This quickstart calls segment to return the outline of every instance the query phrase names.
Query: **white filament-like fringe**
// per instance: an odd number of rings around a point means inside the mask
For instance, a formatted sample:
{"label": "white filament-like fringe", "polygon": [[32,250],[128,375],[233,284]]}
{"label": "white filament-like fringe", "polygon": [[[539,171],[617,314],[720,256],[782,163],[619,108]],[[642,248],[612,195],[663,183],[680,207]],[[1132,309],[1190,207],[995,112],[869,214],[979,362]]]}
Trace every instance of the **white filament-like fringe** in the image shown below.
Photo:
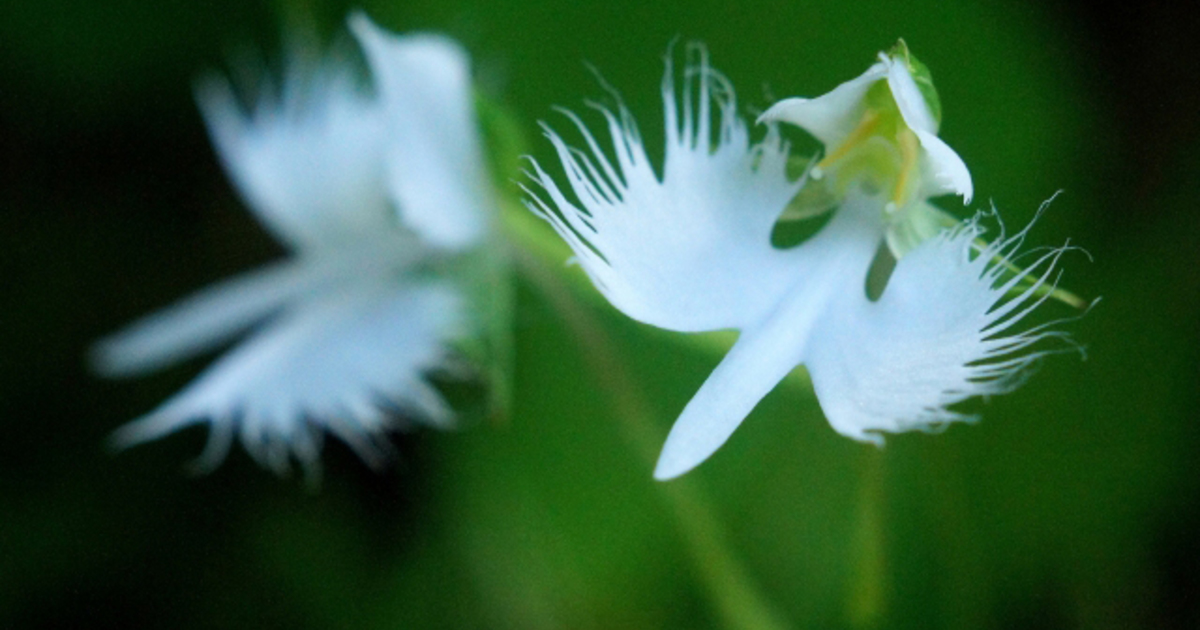
{"label": "white filament-like fringe", "polygon": [[673,330],[699,330],[748,324],[748,318],[710,307],[712,302],[745,302],[746,291],[752,304],[765,306],[768,281],[747,288],[738,287],[748,275],[783,270],[769,248],[770,229],[801,183],[786,180],[787,148],[775,125],[769,125],[764,139],[752,145],[747,124],[738,114],[735,94],[727,78],[709,66],[707,54],[699,45],[689,48],[695,59],[685,69],[679,91],[669,54],[662,84],[665,137],[664,161],[661,174],[655,172],[633,118],[618,96],[615,109],[588,102],[604,119],[612,147],[607,151],[577,115],[560,109],[582,138],[585,149],[570,146],[549,125],[541,124],[563,167],[573,199],[566,194],[536,161],[531,161],[526,206],[549,223],[573,251],[580,266],[608,300],[633,318]]}
{"label": "white filament-like fringe", "polygon": [[446,341],[462,336],[465,324],[460,295],[448,285],[398,287],[389,281],[376,281],[319,297],[294,306],[220,358],[188,386],[152,412],[117,429],[109,442],[118,450],[160,438],[194,424],[207,424],[211,430],[206,448],[192,466],[195,472],[209,472],[224,460],[236,435],[254,461],[280,475],[288,473],[294,459],[312,480],[319,476],[319,456],[325,431],[345,443],[371,467],[378,469],[386,462],[391,449],[387,434],[416,422],[444,428],[451,426],[453,414],[438,390],[426,379],[426,375],[454,365]]}
{"label": "white filament-like fringe", "polygon": [[[1013,391],[1024,383],[1037,363],[1047,355],[1074,350],[1084,354],[1084,349],[1073,341],[1069,334],[1055,327],[1079,318],[1085,314],[1051,320],[1015,333],[1018,324],[1050,298],[1060,279],[1062,271],[1058,264],[1064,254],[1078,249],[1067,242],[1060,246],[1020,252],[1029,231],[1045,209],[1048,200],[1029,223],[1013,236],[1007,236],[1002,222],[997,240],[980,248],[976,239],[985,232],[981,224],[982,214],[935,237],[932,247],[947,247],[956,249],[963,269],[956,271],[985,287],[974,306],[979,314],[977,355],[964,364],[965,372],[952,383],[941,383],[939,395],[926,403],[919,413],[912,417],[898,419],[888,431],[922,430],[937,431],[956,421],[976,421],[978,417],[949,410],[948,406],[976,396],[984,398]],[[1005,265],[1034,252],[1038,257],[1020,272],[1013,272]],[[1070,348],[1031,350],[1037,344],[1051,338],[1068,344]],[[881,442],[881,435],[867,438]]]}

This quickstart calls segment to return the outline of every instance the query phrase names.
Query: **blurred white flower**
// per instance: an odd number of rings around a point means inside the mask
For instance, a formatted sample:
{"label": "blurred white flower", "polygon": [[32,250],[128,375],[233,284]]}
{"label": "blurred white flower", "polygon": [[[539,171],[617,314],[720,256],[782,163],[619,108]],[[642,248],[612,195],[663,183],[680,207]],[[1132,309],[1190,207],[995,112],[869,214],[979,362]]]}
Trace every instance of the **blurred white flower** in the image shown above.
{"label": "blurred white flower", "polygon": [[[766,137],[753,144],[727,79],[709,67],[705,53],[684,71],[681,107],[669,61],[662,87],[666,131],[665,160],[660,177],[652,166],[627,109],[602,110],[612,139],[611,160],[579,119],[568,114],[588,145],[588,152],[570,147],[553,130],[545,130],[563,165],[573,200],[535,163],[531,176],[540,189],[526,203],[570,244],[582,268],[613,305],[637,320],[675,331],[741,330],[740,338],[683,411],[669,434],[654,476],[665,480],[689,471],[722,445],[763,396],[797,365],[806,365],[822,408],[835,431],[857,440],[882,443],[882,433],[931,428],[967,418],[947,407],[970,397],[1005,392],[1019,384],[1023,370],[1043,353],[1028,351],[1032,344],[1055,333],[1042,326],[1016,333],[1012,327],[1049,296],[1062,247],[1044,251],[1023,273],[1008,267],[1026,231],[983,245],[977,220],[942,229],[945,215],[924,202],[927,197],[948,192],[970,198],[971,178],[961,158],[935,135],[940,114],[935,93],[917,83],[929,78],[901,44],[862,75],[820,98],[786,100],[765,112]],[[810,198],[832,199],[833,217],[814,237],[790,249],[773,248],[770,234],[787,207]],[[801,125],[827,146],[824,159],[796,182],[786,176],[788,151],[773,120]],[[880,298],[872,302],[866,291],[867,273],[883,242],[905,246]],[[818,186],[822,194],[805,197]]]}
{"label": "blurred white flower", "polygon": [[367,60],[373,91],[361,90],[348,59],[294,55],[278,90],[263,88],[250,112],[245,112],[226,81],[213,78],[202,83],[197,96],[219,156],[250,210],[293,253],[288,259],[208,288],[101,341],[94,350],[95,367],[105,375],[124,376],[147,372],[213,349],[253,327],[247,338],[220,358],[188,386],[147,415],[118,429],[113,442],[123,447],[159,438],[191,424],[210,423],[212,434],[199,464],[212,467],[224,459],[235,433],[255,460],[280,473],[287,471],[293,458],[313,473],[326,430],[353,448],[370,465],[380,465],[388,447],[384,434],[406,416],[441,427],[453,418],[440,393],[424,379],[428,371],[453,367],[448,344],[472,332],[466,294],[444,268],[482,243],[491,219],[492,200],[474,115],[467,54],[454,42],[436,35],[394,36],[355,13],[348,23]]}

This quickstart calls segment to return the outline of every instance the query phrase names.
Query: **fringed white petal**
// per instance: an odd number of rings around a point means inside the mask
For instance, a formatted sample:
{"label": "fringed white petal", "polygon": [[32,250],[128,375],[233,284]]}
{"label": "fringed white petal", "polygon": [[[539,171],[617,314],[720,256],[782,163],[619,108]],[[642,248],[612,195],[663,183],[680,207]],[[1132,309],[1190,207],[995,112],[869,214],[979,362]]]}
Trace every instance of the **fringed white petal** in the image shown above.
{"label": "fringed white petal", "polygon": [[363,13],[354,13],[348,24],[365,52],[378,91],[387,110],[387,184],[404,222],[433,244],[452,249],[463,249],[479,243],[487,228],[489,212],[489,181],[483,164],[478,127],[474,112],[468,54],[456,43],[445,37],[428,34],[397,36],[379,29]]}
{"label": "fringed white petal", "polygon": [[[197,99],[222,163],[250,209],[275,236],[296,250],[337,245],[396,226],[390,207],[383,170],[384,142],[388,134],[383,113],[373,98],[361,93],[348,67],[333,59],[308,71],[294,70],[288,73],[278,95],[264,89],[251,113],[244,112],[227,81],[211,76],[198,85]],[[303,61],[292,58],[293,67]]]}
{"label": "fringed white petal", "polygon": [[758,122],[785,122],[801,127],[828,148],[838,147],[860,122],[864,114],[866,93],[874,82],[887,77],[888,68],[884,63],[876,63],[861,75],[840,85],[830,92],[815,98],[791,98],[782,100],[771,107],[759,117]]}
{"label": "fringed white petal", "polygon": [[531,177],[543,191],[530,191],[529,208],[549,222],[574,251],[581,266],[610,301],[630,317],[667,329],[693,331],[741,327],[762,318],[779,298],[790,271],[785,258],[769,247],[773,223],[802,184],[788,181],[785,172],[787,149],[773,125],[762,142],[752,145],[746,123],[738,116],[736,99],[727,79],[708,66],[705,52],[699,51],[699,62],[684,71],[682,105],[678,104],[669,60],[663,84],[667,155],[661,179],[655,172],[628,111],[619,103],[616,112],[596,106],[605,117],[612,142],[612,160],[579,119],[567,113],[584,138],[588,151],[570,147],[555,131],[545,131],[562,162],[574,199],[570,199],[536,162]]}
{"label": "fringed white petal", "polygon": [[463,308],[459,294],[445,284],[402,284],[386,275],[343,285],[311,297],[291,307],[257,334],[218,360],[186,388],[151,413],[119,429],[112,440],[119,448],[159,438],[191,424],[210,423],[213,429],[201,465],[212,467],[222,460],[235,433],[255,460],[281,474],[287,471],[293,458],[311,472],[316,467],[323,432],[329,432],[349,445],[369,464],[380,465],[386,453],[385,432],[397,427],[397,410],[425,422],[445,426],[452,416],[440,394],[424,378],[425,373],[446,363],[445,342],[463,334]]}
{"label": "fringed white petal", "polygon": [[[948,407],[971,397],[1005,393],[1019,384],[1026,368],[1045,353],[1030,351],[1028,347],[1047,337],[1062,336],[1044,325],[1016,333],[1012,328],[1049,296],[1043,289],[1057,280],[1056,263],[1066,247],[1049,250],[1018,277],[1002,281],[1003,261],[1011,259],[1024,239],[1025,230],[1011,238],[1004,238],[976,253],[974,243],[981,231],[974,221],[925,242],[899,261],[881,298],[872,304],[861,291],[843,293],[831,302],[823,319],[815,328],[805,361],[820,403],[834,430],[853,439],[882,443],[881,433],[936,428],[950,422],[970,419]],[[1037,281],[1009,299],[1004,298],[1027,277]]]}
{"label": "fringed white petal", "polygon": [[817,235],[792,251],[793,277],[788,294],[766,317],[745,329],[733,348],[688,404],[670,432],[655,471],[656,479],[668,479],[686,472],[706,459],[722,445],[763,396],[804,359],[816,326],[827,317],[827,308],[837,295],[856,291],[862,295],[867,270],[882,236],[883,228],[879,218],[882,202],[854,192],[833,218]]}

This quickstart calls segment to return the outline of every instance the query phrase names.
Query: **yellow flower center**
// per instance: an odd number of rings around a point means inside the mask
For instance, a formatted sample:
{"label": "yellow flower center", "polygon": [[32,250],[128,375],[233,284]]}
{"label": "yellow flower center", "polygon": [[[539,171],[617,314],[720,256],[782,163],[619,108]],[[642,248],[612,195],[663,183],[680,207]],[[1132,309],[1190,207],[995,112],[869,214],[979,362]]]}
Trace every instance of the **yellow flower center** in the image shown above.
{"label": "yellow flower center", "polygon": [[890,217],[910,203],[917,188],[920,144],[916,135],[905,123],[886,81],[880,80],[867,91],[865,110],[857,125],[837,147],[830,147],[826,155],[810,172],[810,177],[817,180],[829,177],[839,197],[843,196],[851,184],[861,184],[884,190],[890,190],[889,201],[885,208],[886,215]]}

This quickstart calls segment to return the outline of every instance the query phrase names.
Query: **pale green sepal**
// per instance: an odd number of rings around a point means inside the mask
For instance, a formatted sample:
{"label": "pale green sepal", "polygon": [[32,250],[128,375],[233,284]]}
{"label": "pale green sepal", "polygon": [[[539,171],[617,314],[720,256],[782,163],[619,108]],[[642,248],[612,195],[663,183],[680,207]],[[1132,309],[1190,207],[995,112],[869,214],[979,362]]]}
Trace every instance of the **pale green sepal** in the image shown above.
{"label": "pale green sepal", "polygon": [[[456,343],[456,347],[478,370],[485,381],[487,393],[486,415],[490,418],[505,418],[511,408],[514,347],[512,320],[515,302],[512,265],[506,239],[493,233],[476,249],[460,257],[451,267],[449,274],[461,283],[470,306],[468,317],[474,333]],[[525,134],[512,111],[489,96],[476,89],[473,94],[473,105],[482,137],[483,157],[500,215],[492,221],[503,223],[505,215],[512,216],[525,213],[519,202],[519,189],[513,182],[521,174],[521,157],[528,152]]]}
{"label": "pale green sepal", "polygon": [[911,204],[902,210],[895,218],[887,231],[885,237],[889,251],[898,260],[925,241],[935,236],[942,231],[958,224],[959,220],[945,211],[924,201]]}

